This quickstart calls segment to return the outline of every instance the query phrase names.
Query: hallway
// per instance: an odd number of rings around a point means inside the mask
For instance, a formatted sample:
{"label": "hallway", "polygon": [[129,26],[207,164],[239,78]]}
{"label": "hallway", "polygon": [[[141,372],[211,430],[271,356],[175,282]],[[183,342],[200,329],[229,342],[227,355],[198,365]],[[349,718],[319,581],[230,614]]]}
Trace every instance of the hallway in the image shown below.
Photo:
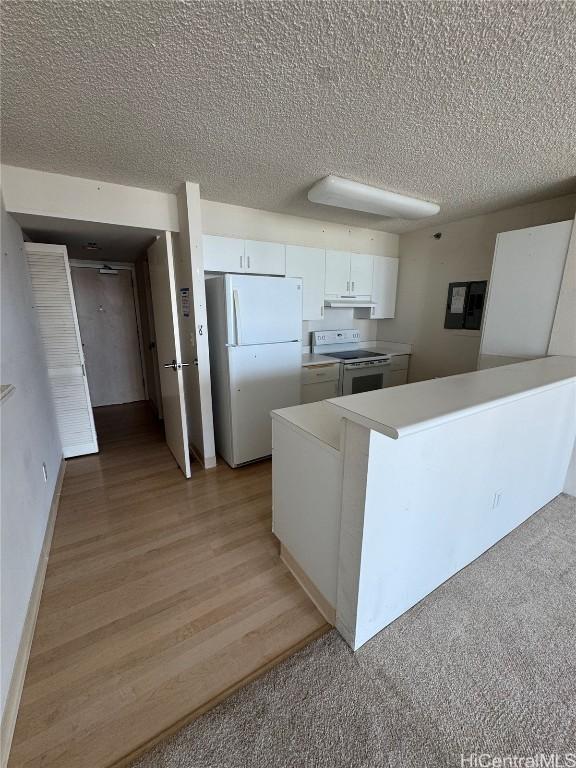
{"label": "hallway", "polygon": [[194,463],[192,480],[186,481],[173,459],[147,403],[97,408],[95,415],[101,453],[68,461],[36,630],[11,755],[9,767],[105,768],[126,762],[161,735],[171,732],[327,629],[323,619],[278,558],[277,545],[271,533],[271,465],[268,461],[232,471],[225,463],[207,472]]}

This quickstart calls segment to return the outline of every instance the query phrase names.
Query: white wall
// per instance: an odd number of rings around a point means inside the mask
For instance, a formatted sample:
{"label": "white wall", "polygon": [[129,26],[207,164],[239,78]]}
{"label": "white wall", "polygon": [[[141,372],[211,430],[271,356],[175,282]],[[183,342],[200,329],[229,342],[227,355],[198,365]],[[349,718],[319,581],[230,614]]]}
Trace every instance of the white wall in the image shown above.
{"label": "white wall", "polygon": [[[410,380],[414,381],[475,370],[480,341],[480,331],[450,330],[443,329],[448,286],[451,281],[489,280],[497,233],[560,221],[572,218],[576,209],[576,195],[570,195],[436,226],[430,225],[424,229],[400,235],[400,260],[396,319],[392,320],[379,320],[378,339],[412,343],[413,347],[410,369]],[[443,234],[439,241],[432,236],[437,230]]]}
{"label": "white wall", "polygon": [[6,211],[60,218],[137,227],[160,231],[179,231],[176,195],[121,185],[10,166],[2,166],[2,181]]}
{"label": "white wall", "polygon": [[[202,233],[207,234],[286,243],[286,244],[342,250],[377,255],[398,256],[399,236],[385,232],[266,211],[202,200]],[[303,343],[309,344],[310,331],[343,328],[354,328],[360,330],[362,341],[377,340],[378,321],[354,319],[352,309],[327,309],[323,320],[304,322],[303,327]]]}
{"label": "white wall", "polygon": [[[32,294],[23,251],[22,233],[14,219],[6,213],[2,203],[1,322],[1,382],[15,385],[15,390],[0,406],[1,428],[1,658],[1,702],[3,711],[39,560],[62,453],[47,374],[44,355],[32,302]],[[48,481],[43,481],[42,462],[46,462]]]}

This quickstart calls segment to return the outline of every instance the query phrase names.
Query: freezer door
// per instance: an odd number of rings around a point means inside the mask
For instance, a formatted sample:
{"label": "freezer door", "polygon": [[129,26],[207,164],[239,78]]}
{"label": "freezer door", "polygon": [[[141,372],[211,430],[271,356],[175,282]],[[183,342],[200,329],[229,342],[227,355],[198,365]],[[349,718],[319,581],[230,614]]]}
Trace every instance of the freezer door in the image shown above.
{"label": "freezer door", "polygon": [[298,278],[288,278],[226,274],[226,300],[227,310],[228,344],[239,346],[278,343],[297,340],[302,341],[302,280]]}
{"label": "freezer door", "polygon": [[301,342],[234,347],[228,347],[231,397],[231,413],[233,448],[233,466],[268,456],[272,453],[271,410],[300,404]]}

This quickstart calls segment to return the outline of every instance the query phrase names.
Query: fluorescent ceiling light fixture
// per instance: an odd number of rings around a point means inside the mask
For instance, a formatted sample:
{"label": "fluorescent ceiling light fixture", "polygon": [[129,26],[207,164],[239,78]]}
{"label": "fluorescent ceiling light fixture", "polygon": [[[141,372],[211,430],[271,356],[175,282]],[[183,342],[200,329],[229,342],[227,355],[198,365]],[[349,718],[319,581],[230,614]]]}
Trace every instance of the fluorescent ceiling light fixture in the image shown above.
{"label": "fluorescent ceiling light fixture", "polygon": [[311,202],[365,212],[388,217],[397,217],[407,219],[416,219],[436,215],[441,207],[437,204],[356,182],[333,175],[329,175],[316,183],[308,192],[308,198]]}

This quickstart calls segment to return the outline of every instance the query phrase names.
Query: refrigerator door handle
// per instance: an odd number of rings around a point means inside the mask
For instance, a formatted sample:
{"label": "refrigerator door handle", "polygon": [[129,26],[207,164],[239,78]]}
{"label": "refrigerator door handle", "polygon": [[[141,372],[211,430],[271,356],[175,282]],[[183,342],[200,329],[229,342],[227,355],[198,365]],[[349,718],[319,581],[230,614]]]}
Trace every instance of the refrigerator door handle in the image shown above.
{"label": "refrigerator door handle", "polygon": [[233,289],[233,303],[234,315],[236,346],[241,345],[241,327],[239,298],[239,294],[237,289]]}

